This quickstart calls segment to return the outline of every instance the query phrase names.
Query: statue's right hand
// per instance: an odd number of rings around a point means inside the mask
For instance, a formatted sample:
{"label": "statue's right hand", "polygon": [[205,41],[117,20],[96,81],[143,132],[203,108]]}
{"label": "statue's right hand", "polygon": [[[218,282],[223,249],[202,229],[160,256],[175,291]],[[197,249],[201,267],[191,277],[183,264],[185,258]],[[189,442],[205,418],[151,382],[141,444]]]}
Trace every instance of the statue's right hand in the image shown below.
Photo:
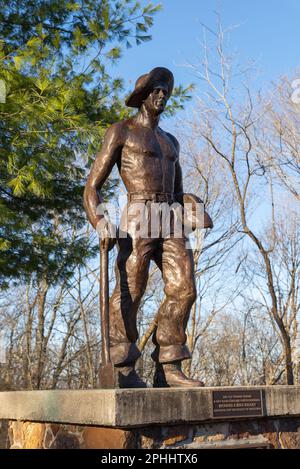
{"label": "statue's right hand", "polygon": [[96,230],[99,236],[100,240],[100,248],[103,249],[110,251],[114,246],[116,242],[116,235],[117,229],[115,225],[104,218],[102,218],[97,224]]}

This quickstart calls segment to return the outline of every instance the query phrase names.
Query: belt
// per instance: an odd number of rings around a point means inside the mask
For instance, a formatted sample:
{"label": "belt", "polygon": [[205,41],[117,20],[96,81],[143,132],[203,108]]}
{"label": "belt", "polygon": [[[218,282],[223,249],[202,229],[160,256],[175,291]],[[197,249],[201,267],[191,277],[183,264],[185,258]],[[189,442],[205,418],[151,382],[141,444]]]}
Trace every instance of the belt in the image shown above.
{"label": "belt", "polygon": [[136,192],[132,193],[128,193],[127,195],[129,203],[130,202],[136,200],[147,201],[151,201],[159,203],[162,202],[173,203],[174,201],[174,195],[170,193],[164,193],[160,192],[156,193],[146,192]]}

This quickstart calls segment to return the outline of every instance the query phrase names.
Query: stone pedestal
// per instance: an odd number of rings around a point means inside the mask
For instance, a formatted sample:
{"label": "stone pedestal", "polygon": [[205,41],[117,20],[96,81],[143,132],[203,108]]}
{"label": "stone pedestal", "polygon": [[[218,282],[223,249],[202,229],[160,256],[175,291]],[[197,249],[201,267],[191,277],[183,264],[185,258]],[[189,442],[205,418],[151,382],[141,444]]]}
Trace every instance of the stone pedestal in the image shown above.
{"label": "stone pedestal", "polygon": [[[300,448],[300,386],[266,386],[268,387],[235,388],[162,389],[95,390],[77,391],[20,391],[0,393],[0,418],[8,421],[8,438],[1,437],[2,445],[13,448],[33,448],[42,449],[79,448],[118,449],[141,448],[149,449],[168,448],[198,449],[205,448]],[[237,400],[246,391],[254,391],[262,396],[260,411],[256,409],[256,402],[248,404],[255,406],[251,414],[251,406],[246,411],[240,410],[235,414],[232,405],[229,412],[227,401],[215,401],[216,391],[223,391]],[[2,419],[2,435],[6,424]]]}

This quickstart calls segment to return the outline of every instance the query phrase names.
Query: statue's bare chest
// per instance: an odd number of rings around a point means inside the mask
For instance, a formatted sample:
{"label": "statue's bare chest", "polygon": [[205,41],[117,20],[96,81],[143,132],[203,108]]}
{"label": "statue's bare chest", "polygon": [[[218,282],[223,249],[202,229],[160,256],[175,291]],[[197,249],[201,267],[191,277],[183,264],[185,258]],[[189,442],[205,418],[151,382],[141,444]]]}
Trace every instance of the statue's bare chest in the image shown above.
{"label": "statue's bare chest", "polygon": [[158,129],[156,131],[143,127],[137,127],[139,128],[134,128],[129,131],[124,148],[125,152],[129,157],[133,157],[145,159],[145,164],[148,158],[157,158],[162,160],[166,159],[175,162],[178,156],[175,146],[169,137],[165,133]]}

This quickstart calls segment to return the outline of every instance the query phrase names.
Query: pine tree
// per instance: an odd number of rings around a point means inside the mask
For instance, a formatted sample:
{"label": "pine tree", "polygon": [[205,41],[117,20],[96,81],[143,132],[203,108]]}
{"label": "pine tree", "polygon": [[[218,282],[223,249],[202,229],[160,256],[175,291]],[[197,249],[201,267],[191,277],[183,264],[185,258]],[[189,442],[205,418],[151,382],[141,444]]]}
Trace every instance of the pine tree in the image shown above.
{"label": "pine tree", "polygon": [[[3,286],[11,279],[25,279],[33,273],[38,277],[48,277],[53,284],[65,275],[71,276],[74,267],[93,254],[95,249],[90,246],[88,237],[81,231],[87,221],[82,205],[82,196],[87,170],[100,145],[103,134],[108,125],[127,116],[129,112],[121,102],[122,80],[110,78],[107,64],[117,62],[124,48],[152,39],[148,32],[153,23],[153,16],[161,8],[150,3],[144,8],[132,0],[118,1],[98,0],[70,1],[62,0],[41,1],[21,0],[9,2],[0,0],[0,78],[6,85],[6,103],[0,103],[0,280]],[[106,186],[107,197],[116,183],[112,180]]]}
{"label": "pine tree", "polygon": [[[131,111],[124,106],[122,79],[113,79],[109,74],[109,65],[117,62],[126,48],[151,40],[149,31],[153,23],[153,17],[161,8],[150,3],[142,9],[139,2],[128,0],[118,1],[110,0],[0,0],[0,81],[5,84],[6,102],[0,101],[0,285],[5,286],[12,279],[25,280],[33,274],[38,278],[48,278],[54,284],[65,276],[72,276],[74,265],[78,265],[96,252],[97,246],[92,247],[82,228],[87,225],[82,203],[82,195],[88,169],[99,147],[105,130],[110,124],[129,116]],[[182,107],[190,88],[183,89],[180,85],[175,91],[169,110],[170,115]],[[106,185],[104,195],[109,196],[117,181],[111,180]]]}

